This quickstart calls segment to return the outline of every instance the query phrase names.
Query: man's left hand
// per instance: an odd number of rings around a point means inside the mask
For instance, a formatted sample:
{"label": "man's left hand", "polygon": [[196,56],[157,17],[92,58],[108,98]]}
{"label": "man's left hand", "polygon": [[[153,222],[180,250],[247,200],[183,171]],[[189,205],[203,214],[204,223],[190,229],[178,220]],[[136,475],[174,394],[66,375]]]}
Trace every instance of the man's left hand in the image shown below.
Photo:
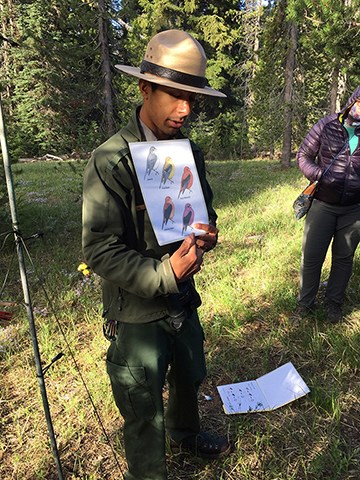
{"label": "man's left hand", "polygon": [[218,229],[212,225],[200,223],[195,223],[193,226],[194,228],[205,231],[205,233],[196,237],[196,246],[206,252],[214,248],[216,245],[218,237]]}

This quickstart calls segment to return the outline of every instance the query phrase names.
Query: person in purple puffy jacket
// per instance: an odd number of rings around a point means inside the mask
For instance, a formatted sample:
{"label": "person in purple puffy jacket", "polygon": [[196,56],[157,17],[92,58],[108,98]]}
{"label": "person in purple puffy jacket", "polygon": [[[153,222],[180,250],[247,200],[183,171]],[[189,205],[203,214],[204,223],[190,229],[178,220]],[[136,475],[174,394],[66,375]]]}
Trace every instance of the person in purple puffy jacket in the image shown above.
{"label": "person in purple puffy jacket", "polygon": [[335,323],[341,321],[343,317],[342,307],[345,293],[352,271],[354,255],[360,239],[360,86],[358,86],[340,113],[328,115],[316,123],[307,134],[297,154],[297,162],[300,169],[311,182],[318,180],[319,182],[313,203],[306,217],[303,237],[300,276],[300,289],[298,300],[301,311],[306,314],[313,313],[320,283],[321,271],[329,246],[332,240],[331,270],[326,286],[326,294],[325,307],[329,321]]}

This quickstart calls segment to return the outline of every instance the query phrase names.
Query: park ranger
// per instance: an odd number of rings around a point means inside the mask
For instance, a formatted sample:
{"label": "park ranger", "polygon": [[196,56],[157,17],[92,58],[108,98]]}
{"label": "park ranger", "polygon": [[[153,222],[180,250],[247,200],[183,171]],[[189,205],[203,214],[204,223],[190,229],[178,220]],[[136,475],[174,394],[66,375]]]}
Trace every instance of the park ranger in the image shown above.
{"label": "park ranger", "polygon": [[[177,30],[159,32],[149,42],[140,68],[117,64],[117,69],[138,79],[143,104],[135,110],[128,124],[93,152],[84,176],[83,225],[83,249],[86,262],[103,280],[104,333],[111,342],[107,354],[107,368],[115,401],[124,419],[124,440],[128,470],[125,475],[126,480],[167,480],[166,460],[166,434],[171,448],[184,450],[205,458],[216,458],[229,452],[228,438],[200,430],[197,393],[206,373],[203,346],[204,337],[197,313],[201,301],[194,284],[194,275],[200,270],[205,253],[214,248],[217,242],[216,214],[212,206],[213,193],[206,179],[204,160],[201,150],[191,142],[191,146],[208,212],[209,223],[193,225],[205,232],[197,237],[192,232],[180,242],[159,246],[140,189],[128,144],[134,142],[182,139],[181,129],[190,112],[197,94],[225,98],[225,95],[209,86],[205,77],[206,57],[202,45],[186,32]],[[169,386],[168,401],[164,410],[163,389],[166,379]]]}

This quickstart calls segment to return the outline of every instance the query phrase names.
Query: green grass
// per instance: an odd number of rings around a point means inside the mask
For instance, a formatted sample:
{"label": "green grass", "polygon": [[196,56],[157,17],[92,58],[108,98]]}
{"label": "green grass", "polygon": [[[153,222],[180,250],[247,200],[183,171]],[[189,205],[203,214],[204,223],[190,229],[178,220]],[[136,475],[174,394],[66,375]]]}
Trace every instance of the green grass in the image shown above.
{"label": "green grass", "polygon": [[[209,180],[213,187],[220,231],[219,246],[207,255],[196,281],[204,302],[199,311],[205,331],[208,376],[200,392],[200,407],[203,424],[206,428],[229,435],[234,444],[234,452],[224,460],[208,464],[188,456],[168,454],[169,480],[191,479],[204,480],[347,480],[360,478],[359,387],[360,261],[357,253],[347,296],[345,321],[338,325],[328,325],[322,311],[313,319],[300,319],[294,312],[298,287],[303,221],[295,221],[291,207],[294,199],[307,182],[295,167],[283,171],[275,160],[209,162]],[[65,355],[46,372],[46,386],[63,469],[67,479],[110,480],[121,477],[110,447],[96,417],[79,374],[85,381],[122,469],[126,468],[121,432],[122,421],[114,404],[104,362],[108,343],[102,335],[101,304],[99,278],[93,275],[87,280],[76,270],[81,260],[81,182],[85,162],[37,162],[13,166],[21,231],[25,239],[41,231],[41,238],[25,240],[31,260],[26,261],[42,360],[45,367],[59,351]],[[6,236],[7,226],[0,225],[1,272],[0,301],[14,301],[15,307],[0,307],[14,313],[13,320],[0,323],[0,478],[26,480],[57,478],[49,441],[34,364],[33,354],[12,236]],[[273,412],[228,416],[223,413],[216,385],[254,379],[289,361],[293,363],[310,388],[310,394]],[[323,267],[323,282],[329,273],[329,256]]]}

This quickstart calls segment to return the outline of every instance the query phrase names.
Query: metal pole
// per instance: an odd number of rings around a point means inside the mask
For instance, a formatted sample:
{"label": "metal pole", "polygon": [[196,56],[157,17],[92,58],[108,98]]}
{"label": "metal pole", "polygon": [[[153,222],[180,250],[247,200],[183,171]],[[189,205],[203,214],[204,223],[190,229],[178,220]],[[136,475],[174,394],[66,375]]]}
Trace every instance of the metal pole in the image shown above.
{"label": "metal pole", "polygon": [[42,369],[34,318],[29,289],[25,262],[17,213],[16,203],[11,165],[8,152],[5,127],[1,99],[0,95],[0,140],[6,181],[13,228],[19,264],[20,274],[23,291],[25,305],[27,312],[28,319],[32,341],[36,368],[36,374],[40,387],[47,425],[53,454],[56,464],[59,480],[64,479],[51,418],[44,379],[44,374]]}

